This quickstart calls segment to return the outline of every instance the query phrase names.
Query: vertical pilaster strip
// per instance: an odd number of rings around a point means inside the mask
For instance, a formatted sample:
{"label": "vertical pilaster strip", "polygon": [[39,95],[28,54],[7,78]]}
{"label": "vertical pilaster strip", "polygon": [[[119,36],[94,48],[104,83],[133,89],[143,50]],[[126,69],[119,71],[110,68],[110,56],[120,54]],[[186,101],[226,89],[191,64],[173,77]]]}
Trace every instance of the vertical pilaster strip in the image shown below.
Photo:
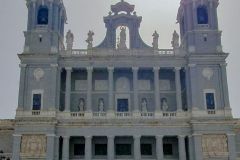
{"label": "vertical pilaster strip", "polygon": [[71,101],[70,103],[71,95],[71,75],[72,69],[73,68],[69,67],[64,68],[66,69],[66,82],[65,97],[65,110],[66,112],[70,112],[70,105]]}
{"label": "vertical pilaster strip", "polygon": [[185,136],[180,135],[179,137],[178,135],[178,139],[179,153],[179,160],[186,160],[186,153],[185,140]]}
{"label": "vertical pilaster strip", "polygon": [[20,135],[14,134],[13,137],[13,155],[12,156],[13,160],[20,160],[20,154],[21,150],[20,152],[21,147],[20,149],[21,143],[21,139],[22,135]]}
{"label": "vertical pilaster strip", "polygon": [[164,159],[163,148],[163,136],[162,135],[158,135],[157,137],[156,135],[156,148],[157,160],[163,160]]}
{"label": "vertical pilaster strip", "polygon": [[194,159],[194,153],[193,155],[194,149],[193,145],[194,146],[193,140],[193,136],[188,136],[188,141],[189,139],[188,143],[189,149],[189,159],[192,160]]}
{"label": "vertical pilaster strip", "polygon": [[85,139],[85,160],[91,160],[92,158],[92,137],[90,136],[86,136]]}
{"label": "vertical pilaster strip", "polygon": [[50,107],[55,107],[51,109],[54,110],[56,110],[58,108],[57,104],[58,94],[61,92],[57,92],[58,90],[57,91],[58,85],[58,64],[51,64],[52,70],[52,76],[53,74],[52,80],[53,78],[52,82],[53,86],[52,84],[52,92],[51,90],[52,94],[50,95],[54,96],[50,99],[52,99],[52,106]]}
{"label": "vertical pilaster strip", "polygon": [[21,64],[20,66],[21,70],[20,75],[21,73],[20,78],[19,92],[18,105],[18,110],[23,110],[24,106],[24,101],[25,89],[26,85],[25,87],[26,82],[25,84],[26,74],[26,66],[28,65],[24,64]]}
{"label": "vertical pilaster strip", "polygon": [[114,103],[113,96],[113,78],[114,68],[112,67],[108,67],[108,84],[109,84],[108,88],[109,92],[108,90],[109,94],[108,92],[109,96],[109,112],[114,112],[114,105],[113,101]]}
{"label": "vertical pilaster strip", "polygon": [[108,136],[108,146],[107,144],[108,151],[107,149],[108,160],[114,160],[115,151],[114,147],[115,149],[114,144],[114,136]]}
{"label": "vertical pilaster strip", "polygon": [[141,158],[141,147],[140,142],[141,136],[137,135],[135,136],[134,137],[134,159],[136,160],[140,160]]}
{"label": "vertical pilaster strip", "polygon": [[195,160],[203,160],[202,144],[202,135],[198,134],[194,134],[193,136],[194,142],[194,150]]}
{"label": "vertical pilaster strip", "polygon": [[54,145],[55,143],[54,152],[54,160],[59,160],[59,136],[55,136],[55,141]]}
{"label": "vertical pilaster strip", "polygon": [[220,65],[221,67],[221,74],[222,82],[223,92],[224,104],[224,108],[226,109],[230,109],[229,95],[228,86],[227,77],[227,73],[226,68],[227,64],[222,64]]}
{"label": "vertical pilaster strip", "polygon": [[92,110],[92,77],[93,67],[87,67],[87,85],[88,83],[87,90],[87,112],[91,112]]}
{"label": "vertical pilaster strip", "polygon": [[155,90],[154,88],[155,98],[155,108],[156,106],[155,110],[156,112],[160,112],[161,109],[160,104],[160,89],[159,78],[159,74],[160,68],[159,67],[155,67],[153,68],[154,74],[154,86]]}
{"label": "vertical pilaster strip", "polygon": [[69,160],[69,141],[70,137],[66,136],[64,136],[63,139],[63,144],[62,159],[65,160]]}
{"label": "vertical pilaster strip", "polygon": [[46,159],[49,160],[53,160],[54,158],[55,153],[54,155],[55,152],[54,151],[55,146],[54,148],[55,144],[55,135],[54,134],[50,134],[48,135],[47,136],[47,154]]}
{"label": "vertical pilaster strip", "polygon": [[133,87],[134,101],[134,112],[139,112],[139,107],[138,103],[139,105],[138,98],[138,72],[139,68],[138,67],[134,67],[132,68],[133,74]]}
{"label": "vertical pilaster strip", "polygon": [[61,85],[62,81],[61,80],[62,68],[58,68],[58,72],[57,77],[58,77],[57,82],[56,95],[57,93],[56,102],[56,106],[59,111],[61,106],[62,107],[61,105],[60,107],[60,103],[61,89]]}
{"label": "vertical pilaster strip", "polygon": [[235,139],[236,135],[234,134],[227,134],[228,142],[229,157],[229,160],[236,160],[237,157],[236,152],[236,137]]}
{"label": "vertical pilaster strip", "polygon": [[49,23],[48,27],[51,31],[53,28],[53,24],[52,26],[53,22],[53,3],[54,2],[50,1],[49,13],[48,17],[49,15]]}
{"label": "vertical pilaster strip", "polygon": [[181,68],[179,67],[175,67],[175,77],[176,91],[177,108],[177,111],[182,111],[182,100],[181,87],[180,72]]}

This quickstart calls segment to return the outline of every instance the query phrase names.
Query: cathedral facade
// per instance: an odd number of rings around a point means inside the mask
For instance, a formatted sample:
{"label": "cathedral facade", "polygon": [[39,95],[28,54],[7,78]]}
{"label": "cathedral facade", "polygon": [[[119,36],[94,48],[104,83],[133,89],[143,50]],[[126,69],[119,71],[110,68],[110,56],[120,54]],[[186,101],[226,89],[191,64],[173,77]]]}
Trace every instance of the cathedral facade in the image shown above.
{"label": "cathedral facade", "polygon": [[[229,99],[226,68],[226,59],[229,54],[222,51],[221,32],[218,27],[217,8],[219,4],[219,0],[181,0],[177,18],[180,28],[180,34],[174,31],[172,37],[172,49],[159,49],[158,44],[159,34],[155,31],[153,35],[152,46],[147,45],[141,38],[139,30],[142,19],[135,11],[135,6],[123,1],[111,6],[111,10],[103,20],[107,30],[105,39],[97,46],[93,46],[94,32],[89,30],[86,42],[88,44],[87,49],[73,49],[74,35],[70,30],[64,36],[64,26],[66,22],[66,12],[62,0],[27,0],[28,16],[27,31],[24,32],[25,38],[25,45],[23,53],[19,54],[21,72],[19,90],[19,99],[15,120],[0,120],[0,159],[27,160],[75,160],[79,159],[92,160],[151,160],[235,160],[240,159],[240,122],[232,117]],[[119,29],[119,36],[116,34]]]}

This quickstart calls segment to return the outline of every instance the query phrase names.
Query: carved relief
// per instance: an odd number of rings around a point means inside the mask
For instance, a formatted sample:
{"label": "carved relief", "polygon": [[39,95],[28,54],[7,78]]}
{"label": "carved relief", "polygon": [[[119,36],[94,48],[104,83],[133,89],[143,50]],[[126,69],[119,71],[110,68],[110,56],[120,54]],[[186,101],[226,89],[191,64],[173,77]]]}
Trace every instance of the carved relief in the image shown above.
{"label": "carved relief", "polygon": [[212,77],[214,73],[212,69],[210,68],[204,68],[202,72],[203,77],[209,79],[207,80],[211,80]]}
{"label": "carved relief", "polygon": [[22,136],[21,147],[21,155],[25,157],[44,157],[46,154],[46,136],[44,135],[24,135]]}
{"label": "carved relief", "polygon": [[228,147],[227,136],[225,135],[203,135],[202,138],[202,143],[203,155],[206,157],[217,157],[228,156]]}
{"label": "carved relief", "polygon": [[36,80],[36,81],[40,81],[44,76],[45,72],[42,70],[44,69],[38,68],[36,69],[35,69],[33,73],[34,77]]}

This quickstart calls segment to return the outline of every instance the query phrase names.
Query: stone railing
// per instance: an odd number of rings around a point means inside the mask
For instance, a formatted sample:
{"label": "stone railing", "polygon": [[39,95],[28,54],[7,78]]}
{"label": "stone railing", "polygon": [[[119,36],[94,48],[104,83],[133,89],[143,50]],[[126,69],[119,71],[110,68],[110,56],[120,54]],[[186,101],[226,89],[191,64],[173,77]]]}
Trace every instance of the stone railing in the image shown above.
{"label": "stone railing", "polygon": [[147,117],[145,118],[150,117],[154,117],[155,113],[154,115],[154,112],[141,112],[141,117]]}
{"label": "stone railing", "polygon": [[117,117],[123,118],[127,117],[131,117],[132,115],[132,113],[130,112],[116,112],[115,115]]}
{"label": "stone railing", "polygon": [[93,117],[106,117],[107,115],[107,113],[105,112],[93,112]]}
{"label": "stone railing", "polygon": [[84,117],[85,115],[85,113],[83,112],[71,112],[70,115],[72,117]]}
{"label": "stone railing", "polygon": [[216,110],[207,110],[207,113],[210,115],[215,115],[216,114]]}
{"label": "stone railing", "polygon": [[176,117],[177,116],[177,112],[163,112],[163,117]]}
{"label": "stone railing", "polygon": [[149,50],[151,49],[145,50],[144,49],[142,50],[135,49],[123,50],[105,49],[94,49],[90,50],[84,49],[75,49],[67,51],[65,50],[60,53],[63,55],[84,56],[92,55],[103,56],[118,56],[131,55],[140,56],[138,55],[145,56],[153,55],[166,56],[174,56],[175,54],[174,50],[172,49],[167,49]]}
{"label": "stone railing", "polygon": [[0,153],[0,160],[11,160],[12,154],[13,153]]}

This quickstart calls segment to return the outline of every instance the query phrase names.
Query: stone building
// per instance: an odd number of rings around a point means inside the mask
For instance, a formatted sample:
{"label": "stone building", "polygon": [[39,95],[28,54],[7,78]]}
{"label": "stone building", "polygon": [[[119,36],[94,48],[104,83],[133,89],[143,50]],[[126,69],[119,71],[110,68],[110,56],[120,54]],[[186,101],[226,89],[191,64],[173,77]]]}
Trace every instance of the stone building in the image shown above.
{"label": "stone building", "polygon": [[107,31],[106,36],[102,43],[97,46],[93,46],[94,32],[89,30],[87,41],[88,49],[73,49],[74,35],[69,30],[64,40],[64,25],[66,21],[66,12],[62,0],[27,0],[28,16],[28,25],[25,34],[25,45],[23,53],[18,55],[21,61],[20,68],[21,69],[18,106],[15,120],[0,120],[0,147],[2,159],[10,157],[14,160],[44,160],[70,160],[81,159],[90,160],[94,159],[107,160],[122,159],[133,160],[151,160],[236,160],[240,158],[240,127],[238,119],[233,119],[229,102],[226,69],[226,59],[229,54],[222,51],[221,32],[218,27],[217,8],[219,4],[218,0],[181,0],[177,18],[180,28],[180,36],[176,31],[172,34],[172,49],[158,49],[158,33],[154,31],[152,46],[147,45],[140,37],[139,30],[142,18],[135,13],[134,6],[122,0],[118,3],[111,6],[111,10],[104,20]]}

